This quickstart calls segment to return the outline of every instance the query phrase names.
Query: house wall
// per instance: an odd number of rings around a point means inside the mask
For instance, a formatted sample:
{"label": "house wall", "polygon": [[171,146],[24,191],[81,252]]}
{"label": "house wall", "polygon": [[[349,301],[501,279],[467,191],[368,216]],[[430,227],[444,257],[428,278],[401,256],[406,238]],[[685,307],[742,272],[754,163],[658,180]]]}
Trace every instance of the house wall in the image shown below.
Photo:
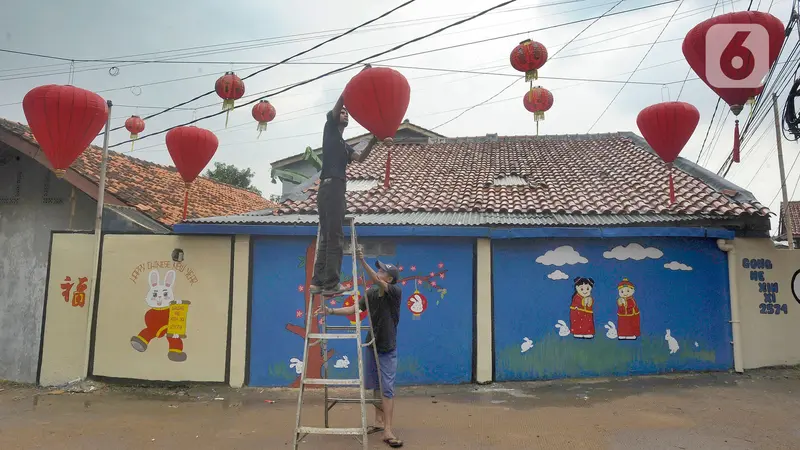
{"label": "house wall", "polygon": [[[532,239],[494,240],[492,249],[495,349],[495,379],[499,381],[549,379],[571,377],[616,376],[697,370],[728,370],[733,364],[731,340],[727,254],[719,250],[714,239],[684,238],[632,238],[628,239]],[[619,284],[626,278],[635,286],[633,297],[639,308],[640,332],[628,331],[631,318],[618,317]],[[593,314],[581,326],[582,315],[570,309],[575,291],[573,280],[577,277],[592,278],[594,285],[591,290]],[[577,306],[586,310],[579,298]],[[619,338],[634,335],[633,340]]]}
{"label": "house wall", "polygon": [[41,350],[41,363],[38,383],[45,386],[61,385],[83,377],[85,367],[87,322],[89,316],[87,304],[92,289],[93,262],[95,239],[93,233],[53,233],[50,251],[49,272],[47,283],[47,300],[45,304]]}
{"label": "house wall", "polygon": [[[365,246],[367,259],[373,263],[375,255],[402,268],[401,277],[402,297],[400,321],[398,327],[398,361],[397,384],[469,383],[473,378],[474,294],[474,270],[475,240],[450,238],[360,238],[359,243]],[[249,376],[248,384],[252,386],[297,386],[302,364],[308,364],[308,377],[320,377],[321,355],[318,347],[311,348],[307,362],[302,360],[309,283],[313,270],[315,243],[311,237],[254,237],[250,323]],[[357,358],[354,341],[350,340],[329,341],[330,359],[329,378],[357,378]],[[426,298],[427,306],[417,318],[411,311],[409,300],[415,292],[415,282],[420,295]],[[342,280],[350,281],[352,272],[352,259],[346,254],[343,260]],[[350,319],[336,316],[328,318],[328,325],[347,325]],[[341,296],[333,299],[336,307],[341,307],[349,300]],[[312,332],[318,332],[320,325],[313,320]]]}
{"label": "house wall", "polygon": [[[199,381],[226,382],[229,353],[232,289],[232,254],[234,241],[232,237],[133,235],[106,235],[103,240],[100,283],[93,343],[92,375],[107,377],[165,381]],[[188,304],[188,310],[182,320],[171,305],[172,300]],[[174,262],[172,258],[173,249],[183,249],[183,262]],[[171,327],[185,323],[185,331]]]}
{"label": "house wall", "polygon": [[[49,171],[34,161],[7,147],[0,145],[0,240],[0,337],[0,379],[22,382],[35,382],[37,372],[49,250],[52,230],[93,230],[96,205],[93,200],[67,183],[58,179]],[[75,196],[73,215],[71,195]]]}
{"label": "house wall", "polygon": [[800,312],[800,250],[776,249],[770,239],[734,239],[734,276],[741,328],[742,361],[744,369],[772,366],[800,364],[800,328],[797,317]]}

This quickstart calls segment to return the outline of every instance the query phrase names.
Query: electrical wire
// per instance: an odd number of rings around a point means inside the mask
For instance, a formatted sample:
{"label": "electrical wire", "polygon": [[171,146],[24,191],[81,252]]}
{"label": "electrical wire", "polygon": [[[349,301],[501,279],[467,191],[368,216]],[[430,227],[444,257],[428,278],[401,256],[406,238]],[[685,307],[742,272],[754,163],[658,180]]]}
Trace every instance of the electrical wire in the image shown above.
{"label": "electrical wire", "polygon": [[[686,81],[692,71],[691,67],[688,68],[684,81],[684,82],[681,86],[680,90],[676,99],[676,101],[679,101],[682,93],[685,86]],[[711,17],[712,19],[715,15],[716,9],[719,3],[719,0],[717,0],[714,5],[712,12]],[[752,0],[751,0],[750,5],[748,8],[748,11],[751,5],[752,7]],[[700,152],[702,154],[702,146]],[[720,105],[718,101],[717,106]],[[713,114],[712,116],[712,123],[713,121]],[[716,114],[716,107],[715,112]],[[699,160],[699,154],[698,157]]]}
{"label": "electrical wire", "polygon": [[[236,106],[232,109],[237,109],[257,102],[264,98],[271,97],[295,88],[334,74],[342,72],[362,63],[367,60],[372,59],[397,50],[411,44],[425,39],[440,33],[443,31],[470,21],[482,16],[493,10],[501,8],[516,1],[517,0],[506,0],[479,13],[464,19],[458,21],[427,34],[413,39],[387,50],[361,59],[344,67],[330,71],[318,76],[292,85],[269,95]],[[227,111],[222,111],[205,116],[180,125],[172,127],[153,133],[139,137],[141,139],[165,133],[174,128],[189,125],[224,113]],[[132,140],[127,140],[108,147],[110,148],[132,142]]]}
{"label": "electrical wire", "polygon": [[592,130],[602,118],[621,93],[630,80],[652,50],[656,42],[658,42],[663,33],[669,25],[677,12],[683,4],[683,0],[681,0],[671,17],[659,33],[654,43],[650,46],[645,54],[641,59],[627,79],[625,84],[623,84],[609,103],[600,115],[590,127],[586,134],[591,133]]}
{"label": "electrical wire", "polygon": [[700,150],[695,161],[697,165],[703,154],[703,150],[704,150],[707,139],[713,123],[716,116],[717,111],[721,102],[721,98],[718,98],[715,108],[708,126],[706,134]]}

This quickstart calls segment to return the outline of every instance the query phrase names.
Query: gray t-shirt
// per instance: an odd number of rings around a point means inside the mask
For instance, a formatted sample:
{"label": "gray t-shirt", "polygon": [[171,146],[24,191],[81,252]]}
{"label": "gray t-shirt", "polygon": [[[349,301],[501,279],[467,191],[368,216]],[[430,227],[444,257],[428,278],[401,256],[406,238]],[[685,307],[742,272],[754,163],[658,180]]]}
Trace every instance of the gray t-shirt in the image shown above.
{"label": "gray t-shirt", "polygon": [[[374,285],[367,290],[366,297],[369,301],[370,313],[370,321],[373,329],[376,335],[376,345],[379,353],[385,353],[390,352],[396,349],[397,326],[399,322],[401,297],[402,297],[402,288],[396,284],[389,284],[388,289],[383,296],[379,296],[379,285]],[[363,296],[359,302],[361,312],[367,309]],[[367,342],[371,341],[371,332],[367,338]]]}

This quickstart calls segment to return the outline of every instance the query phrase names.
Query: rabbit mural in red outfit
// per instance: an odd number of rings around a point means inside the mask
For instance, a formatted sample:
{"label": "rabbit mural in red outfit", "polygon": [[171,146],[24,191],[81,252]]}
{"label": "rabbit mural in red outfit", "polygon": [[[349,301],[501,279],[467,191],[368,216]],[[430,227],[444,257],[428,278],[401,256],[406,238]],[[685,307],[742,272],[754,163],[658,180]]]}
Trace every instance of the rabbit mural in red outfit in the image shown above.
{"label": "rabbit mural in red outfit", "polygon": [[149,290],[144,300],[150,308],[144,315],[145,328],[130,340],[131,346],[137,351],[142,352],[146,351],[152,340],[156,338],[166,337],[169,346],[168,357],[172,362],[184,362],[188,356],[183,351],[183,343],[182,336],[177,334],[167,334],[169,326],[171,305],[189,302],[176,301],[173,289],[176,279],[176,272],[170,269],[166,274],[162,285],[159,274],[156,270],[152,270],[149,275]]}

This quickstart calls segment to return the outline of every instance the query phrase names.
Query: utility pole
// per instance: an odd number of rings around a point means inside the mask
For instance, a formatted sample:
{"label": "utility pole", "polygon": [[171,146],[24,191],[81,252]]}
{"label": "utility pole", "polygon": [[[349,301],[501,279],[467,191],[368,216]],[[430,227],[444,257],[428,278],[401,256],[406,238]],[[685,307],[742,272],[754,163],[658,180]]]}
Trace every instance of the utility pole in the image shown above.
{"label": "utility pole", "polygon": [[777,93],[773,92],[772,98],[774,111],[778,158],[784,209],[782,218],[785,225],[789,251],[794,250],[794,239],[792,231],[792,220],[789,211],[789,201],[787,192],[785,171],[784,166],[784,162],[782,150],[782,140],[778,102],[778,98]]}

